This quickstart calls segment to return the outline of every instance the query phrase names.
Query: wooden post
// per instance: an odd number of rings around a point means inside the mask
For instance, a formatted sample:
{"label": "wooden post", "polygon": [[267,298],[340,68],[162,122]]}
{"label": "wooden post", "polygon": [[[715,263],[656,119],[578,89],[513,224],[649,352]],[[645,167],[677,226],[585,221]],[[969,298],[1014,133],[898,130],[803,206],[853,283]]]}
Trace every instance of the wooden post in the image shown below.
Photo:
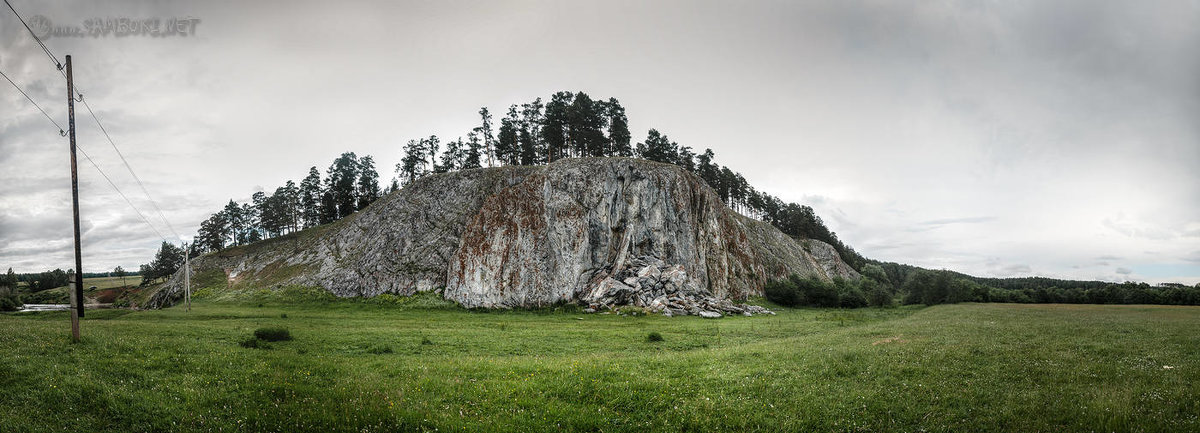
{"label": "wooden post", "polygon": [[69,298],[71,306],[70,308],[71,320],[72,342],[77,343],[80,341],[80,332],[78,311],[75,307],[76,303],[76,292],[68,288]]}
{"label": "wooden post", "polygon": [[185,263],[184,269],[185,291],[185,311],[190,311],[190,256],[187,243],[184,243]]}
{"label": "wooden post", "polygon": [[83,273],[81,256],[79,202],[74,109],[75,95],[73,84],[73,80],[71,56],[67,55],[65,60],[68,100],[70,155],[72,187],[73,210],[75,273],[75,288],[72,299],[72,321],[73,341],[79,342],[79,319],[84,317]]}

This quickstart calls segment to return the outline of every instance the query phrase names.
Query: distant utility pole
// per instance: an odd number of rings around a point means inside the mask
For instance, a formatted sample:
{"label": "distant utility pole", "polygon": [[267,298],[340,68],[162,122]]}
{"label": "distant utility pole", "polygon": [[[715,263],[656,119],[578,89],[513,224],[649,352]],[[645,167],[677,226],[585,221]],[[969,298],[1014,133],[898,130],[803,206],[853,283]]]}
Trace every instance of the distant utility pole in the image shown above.
{"label": "distant utility pole", "polygon": [[81,254],[80,233],[79,201],[77,167],[75,123],[74,112],[74,94],[71,55],[65,56],[68,100],[69,126],[70,153],[73,205],[75,271],[75,286],[72,309],[72,340],[77,343],[80,339],[79,319],[84,317],[83,276]]}
{"label": "distant utility pole", "polygon": [[190,254],[187,243],[184,243],[185,263],[184,269],[185,289],[185,311],[190,311]]}

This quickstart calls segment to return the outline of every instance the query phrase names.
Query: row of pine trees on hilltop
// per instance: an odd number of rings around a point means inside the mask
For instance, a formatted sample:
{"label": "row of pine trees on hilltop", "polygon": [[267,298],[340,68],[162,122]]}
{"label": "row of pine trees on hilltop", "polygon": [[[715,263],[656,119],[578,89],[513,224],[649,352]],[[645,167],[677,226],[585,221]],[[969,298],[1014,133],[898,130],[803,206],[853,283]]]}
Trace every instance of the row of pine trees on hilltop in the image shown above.
{"label": "row of pine trees on hilltop", "polygon": [[634,157],[677,165],[698,176],[711,186],[728,206],[742,214],[768,222],[791,236],[820,240],[833,245],[848,264],[857,269],[867,261],[851,248],[843,244],[815,213],[811,207],[783,201],[753,188],[742,175],[716,163],[712,149],[697,152],[688,146],[681,146],[656,129],[650,129],[642,142],[632,144],[625,110],[617,99],[595,100],[584,92],[563,92],[554,93],[546,103],[540,98],[524,104],[510,106],[497,128],[492,114],[485,106],[479,111],[480,123],[463,137],[444,141],[435,135],[408,141],[403,147],[403,158],[395,167],[396,176],[388,187],[381,189],[373,158],[348,152],[334,159],[323,176],[314,165],[299,185],[290,180],[269,195],[263,192],[254,193],[250,203],[231,202],[202,223],[192,253],[197,254],[249,243],[332,222],[364,208],[384,195],[429,174],[477,168],[511,165],[540,165],[571,157]]}

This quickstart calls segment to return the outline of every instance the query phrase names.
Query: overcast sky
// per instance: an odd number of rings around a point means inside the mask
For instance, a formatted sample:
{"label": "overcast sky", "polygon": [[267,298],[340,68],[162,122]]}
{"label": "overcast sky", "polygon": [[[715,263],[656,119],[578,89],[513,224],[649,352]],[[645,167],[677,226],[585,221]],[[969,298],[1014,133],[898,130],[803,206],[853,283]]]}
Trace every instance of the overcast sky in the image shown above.
{"label": "overcast sky", "polygon": [[[328,2],[55,2],[10,0],[26,19],[38,14],[55,27],[83,27],[90,18],[198,18],[192,36],[50,37],[45,42],[55,55],[73,55],[76,82],[174,228],[164,225],[84,109],[77,105],[78,142],[167,239],[195,234],[200,222],[230,199],[246,201],[253,192],[300,180],[313,164],[324,170],[341,151],[373,155],[387,180],[406,140],[432,134],[454,139],[476,126],[479,106],[502,114],[508,106],[564,89],[617,98],[625,105],[636,141],[655,127],[682,145],[714,149],[720,162],[741,173],[761,191],[813,206],[840,238],[870,258],[995,277],[1042,276],[1115,280],[1200,282],[1200,1],[1134,1],[693,2]],[[72,267],[68,143],[38,111],[4,81],[0,86],[0,265],[23,272]],[[147,263],[161,241],[81,156],[84,268],[90,272]],[[65,82],[10,11],[0,9],[0,67],[65,127]]]}

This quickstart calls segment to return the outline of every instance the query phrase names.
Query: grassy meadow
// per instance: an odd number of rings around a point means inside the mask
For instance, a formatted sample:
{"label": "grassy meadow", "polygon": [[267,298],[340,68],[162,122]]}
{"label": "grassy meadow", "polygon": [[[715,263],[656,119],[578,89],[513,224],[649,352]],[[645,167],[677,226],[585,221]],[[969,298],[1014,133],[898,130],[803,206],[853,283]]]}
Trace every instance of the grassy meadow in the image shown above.
{"label": "grassy meadow", "polygon": [[[91,302],[106,303],[112,303],[127,291],[132,291],[134,295],[141,291],[139,286],[143,278],[139,275],[123,277],[92,277],[84,278],[84,296]],[[28,288],[23,284],[18,286],[26,303],[69,303],[69,286],[62,286],[33,293],[27,293]]]}
{"label": "grassy meadow", "polygon": [[[160,311],[98,310],[87,313],[81,343],[70,344],[68,316],[64,312],[0,314],[0,432],[88,431],[279,431],[1199,431],[1200,423],[1200,307],[977,304],[851,310],[778,308],[778,316],[708,320],[692,317],[585,315],[571,307],[530,311],[467,311],[430,296],[373,300],[297,300],[265,296],[249,302],[218,301],[199,296],[189,313],[180,306]],[[262,327],[286,327],[293,339],[242,347]]]}

